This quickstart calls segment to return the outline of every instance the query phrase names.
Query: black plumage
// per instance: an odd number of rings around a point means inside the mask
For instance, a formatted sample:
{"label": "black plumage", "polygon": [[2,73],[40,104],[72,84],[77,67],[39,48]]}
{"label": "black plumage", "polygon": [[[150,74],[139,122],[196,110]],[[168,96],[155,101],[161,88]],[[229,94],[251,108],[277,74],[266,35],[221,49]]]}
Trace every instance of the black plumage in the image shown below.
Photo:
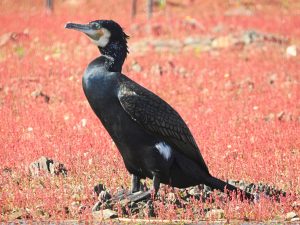
{"label": "black plumage", "polygon": [[[148,177],[153,180],[153,188],[157,193],[160,183],[168,184],[172,186],[182,188],[200,184],[205,184],[219,190],[224,191],[225,188],[231,191],[237,191],[237,188],[223,181],[211,176],[197,145],[189,129],[186,124],[177,112],[167,103],[159,97],[130,79],[121,72],[123,64],[128,52],[127,47],[127,36],[119,25],[113,21],[109,20],[97,20],[85,25],[70,23],[66,24],[66,28],[78,30],[86,33],[98,47],[102,55],[91,62],[88,66],[83,77],[83,89],[91,107],[102,123],[114,141],[121,154],[127,169],[133,176],[132,181],[132,192],[139,191],[140,179]],[[250,199],[251,195],[246,193]]]}

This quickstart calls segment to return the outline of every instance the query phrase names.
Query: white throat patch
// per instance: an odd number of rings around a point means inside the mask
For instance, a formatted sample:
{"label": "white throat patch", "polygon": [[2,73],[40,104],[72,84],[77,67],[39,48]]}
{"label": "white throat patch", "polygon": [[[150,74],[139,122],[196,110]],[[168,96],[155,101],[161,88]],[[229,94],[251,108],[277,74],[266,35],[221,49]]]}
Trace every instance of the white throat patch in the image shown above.
{"label": "white throat patch", "polygon": [[166,160],[170,159],[172,152],[172,151],[171,147],[164,142],[160,142],[155,145],[156,148],[159,152]]}
{"label": "white throat patch", "polygon": [[101,28],[101,30],[103,33],[98,40],[92,40],[97,46],[101,47],[105,47],[109,42],[109,40],[111,36],[111,32],[105,28]]}

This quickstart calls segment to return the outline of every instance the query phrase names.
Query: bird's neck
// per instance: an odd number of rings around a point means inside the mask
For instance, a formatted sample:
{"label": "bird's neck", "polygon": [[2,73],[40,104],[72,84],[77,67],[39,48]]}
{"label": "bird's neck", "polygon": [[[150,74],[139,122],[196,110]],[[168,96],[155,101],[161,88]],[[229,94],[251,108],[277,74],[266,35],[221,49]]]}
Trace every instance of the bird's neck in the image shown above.
{"label": "bird's neck", "polygon": [[110,43],[107,46],[103,47],[99,47],[99,49],[102,55],[102,57],[106,57],[107,58],[106,62],[107,62],[105,66],[108,71],[113,72],[121,72],[123,64],[127,55],[127,47],[126,43],[122,43],[118,41]]}

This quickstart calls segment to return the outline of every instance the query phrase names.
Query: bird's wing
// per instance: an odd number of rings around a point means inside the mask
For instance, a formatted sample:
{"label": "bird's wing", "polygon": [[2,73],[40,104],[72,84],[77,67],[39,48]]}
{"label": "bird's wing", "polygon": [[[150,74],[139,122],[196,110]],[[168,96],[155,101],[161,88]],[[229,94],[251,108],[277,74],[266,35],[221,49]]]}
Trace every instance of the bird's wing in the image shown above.
{"label": "bird's wing", "polygon": [[129,114],[132,119],[142,126],[149,132],[157,136],[167,140],[169,144],[176,146],[176,149],[189,158],[198,163],[208,172],[207,167],[200,153],[196,143],[189,129],[181,117],[169,104],[153,93],[123,75],[120,79],[120,83],[118,94],[118,98],[124,110]]}

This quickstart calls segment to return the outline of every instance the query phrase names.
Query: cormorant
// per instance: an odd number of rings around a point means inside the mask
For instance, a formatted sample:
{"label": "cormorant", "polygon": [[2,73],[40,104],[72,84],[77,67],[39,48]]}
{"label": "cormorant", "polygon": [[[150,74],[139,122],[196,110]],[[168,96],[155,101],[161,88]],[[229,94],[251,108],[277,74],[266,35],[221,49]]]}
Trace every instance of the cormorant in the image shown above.
{"label": "cormorant", "polygon": [[[156,194],[159,189],[160,182],[174,187],[183,188],[200,184],[204,184],[222,191],[226,190],[238,192],[237,188],[211,175],[195,141],[188,127],[181,117],[169,104],[153,93],[130,79],[121,72],[124,61],[128,53],[127,42],[127,36],[119,24],[111,20],[97,20],[86,24],[67,23],[65,27],[85,33],[99,49],[102,55],[91,62],[85,71],[82,81],[84,92],[91,107],[112,138],[120,152],[127,169],[132,176],[132,193],[139,191],[140,187],[140,179],[149,178],[153,180],[153,188]],[[245,193],[246,198],[253,197],[249,193]]]}

